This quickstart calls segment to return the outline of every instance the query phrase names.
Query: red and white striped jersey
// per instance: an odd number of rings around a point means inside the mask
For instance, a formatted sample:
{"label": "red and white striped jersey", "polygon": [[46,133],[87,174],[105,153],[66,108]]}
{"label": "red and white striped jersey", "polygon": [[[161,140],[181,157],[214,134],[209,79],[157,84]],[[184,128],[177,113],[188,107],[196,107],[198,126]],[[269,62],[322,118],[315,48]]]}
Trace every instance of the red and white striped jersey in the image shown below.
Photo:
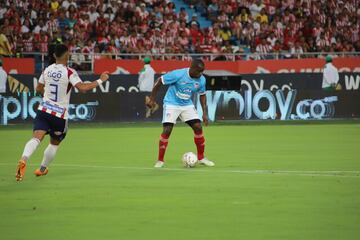
{"label": "red and white striped jersey", "polygon": [[48,31],[48,32],[52,33],[56,31],[57,31],[58,25],[58,20],[56,19],[52,20],[49,20],[46,24]]}
{"label": "red and white striped jersey", "polygon": [[330,46],[330,41],[328,39],[324,38],[319,38],[318,40],[317,38],[316,45],[321,48],[328,46]]}
{"label": "red and white striped jersey", "polygon": [[144,46],[147,46],[151,48],[153,47],[153,44],[150,38],[145,38],[144,40],[143,38]]}
{"label": "red and white striped jersey", "polygon": [[138,38],[136,37],[130,36],[129,39],[130,46],[134,48],[137,46]]}
{"label": "red and white striped jersey", "polygon": [[326,22],[326,15],[323,13],[322,13],[318,15],[318,19],[321,24],[325,24]]}
{"label": "red and white striped jersey", "polygon": [[43,102],[39,105],[38,110],[43,111],[60,118],[67,119],[71,90],[72,87],[81,82],[82,82],[75,70],[64,65],[55,63],[47,67],[43,72],[40,77],[39,82],[40,83],[45,85],[44,90]]}
{"label": "red and white striped jersey", "polygon": [[48,52],[48,42],[45,40],[43,40],[39,42],[39,48],[40,52],[44,53]]}
{"label": "red and white striped jersey", "polygon": [[270,53],[272,49],[271,45],[267,44],[260,44],[256,47],[256,51],[259,53],[264,54]]}
{"label": "red and white striped jersey", "polygon": [[275,36],[279,39],[282,39],[284,35],[283,30],[282,28],[276,27],[278,28],[274,29]]}
{"label": "red and white striped jersey", "polygon": [[165,45],[173,45],[175,41],[175,38],[172,36],[166,36],[164,37]]}
{"label": "red and white striped jersey", "polygon": [[130,44],[130,40],[129,36],[122,36],[120,39],[120,41],[123,46],[128,46]]}
{"label": "red and white striped jersey", "polygon": [[359,39],[359,25],[355,26],[353,26],[351,30],[351,41],[354,43],[358,41]]}
{"label": "red and white striped jersey", "polygon": [[27,39],[23,40],[24,48],[24,52],[33,52],[34,50],[34,43],[32,38]]}
{"label": "red and white striped jersey", "polygon": [[151,38],[154,46],[156,46],[158,42],[162,45],[166,42],[165,41],[164,36],[161,36],[153,35]]}

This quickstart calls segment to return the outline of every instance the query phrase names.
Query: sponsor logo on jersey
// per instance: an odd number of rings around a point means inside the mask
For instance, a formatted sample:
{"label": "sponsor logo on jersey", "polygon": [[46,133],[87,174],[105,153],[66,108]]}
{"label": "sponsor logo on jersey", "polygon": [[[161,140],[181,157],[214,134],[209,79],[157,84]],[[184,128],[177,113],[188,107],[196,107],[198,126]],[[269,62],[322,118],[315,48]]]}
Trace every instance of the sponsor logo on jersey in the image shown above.
{"label": "sponsor logo on jersey", "polygon": [[[181,99],[183,100],[187,100],[190,99],[191,95],[184,93],[176,92],[176,96]],[[191,91],[190,92],[191,94]]]}
{"label": "sponsor logo on jersey", "polygon": [[47,109],[61,114],[64,113],[65,109],[65,108],[59,106],[51,103],[47,101],[44,102],[40,104]]}
{"label": "sponsor logo on jersey", "polygon": [[54,71],[54,72],[50,70],[50,71],[47,72],[47,76],[50,78],[52,78],[52,80],[56,81],[56,82],[60,80],[62,76],[62,72],[60,71],[56,71],[58,72]]}

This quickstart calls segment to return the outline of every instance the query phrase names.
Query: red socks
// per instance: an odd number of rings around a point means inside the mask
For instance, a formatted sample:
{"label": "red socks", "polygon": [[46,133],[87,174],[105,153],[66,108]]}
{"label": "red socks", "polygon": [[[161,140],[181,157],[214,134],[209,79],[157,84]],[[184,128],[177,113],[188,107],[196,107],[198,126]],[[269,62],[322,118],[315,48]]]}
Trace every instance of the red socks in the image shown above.
{"label": "red socks", "polygon": [[164,161],[164,157],[166,149],[167,148],[169,135],[163,134],[161,134],[159,142],[159,149],[158,160],[160,161]]}
{"label": "red socks", "polygon": [[[197,149],[197,156],[199,160],[204,159],[205,139],[202,131],[200,132],[195,133],[194,137],[194,141],[196,145]],[[169,135],[163,134],[160,135],[159,145],[159,149],[158,160],[160,161],[164,161],[164,157],[168,143]]]}
{"label": "red socks", "polygon": [[196,145],[197,149],[198,160],[202,160],[204,157],[205,141],[205,139],[203,135],[203,133],[202,131],[200,132],[195,133],[194,137],[194,141]]}

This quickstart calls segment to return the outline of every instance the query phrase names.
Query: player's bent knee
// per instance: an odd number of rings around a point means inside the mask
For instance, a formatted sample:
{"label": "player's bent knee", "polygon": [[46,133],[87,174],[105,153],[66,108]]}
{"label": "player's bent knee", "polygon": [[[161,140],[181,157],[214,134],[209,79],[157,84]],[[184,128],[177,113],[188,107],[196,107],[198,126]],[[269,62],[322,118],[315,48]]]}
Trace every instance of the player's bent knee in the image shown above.
{"label": "player's bent knee", "polygon": [[46,131],[40,130],[35,130],[33,133],[33,138],[35,138],[39,140],[40,141],[42,141],[46,134]]}
{"label": "player's bent knee", "polygon": [[174,124],[170,123],[164,123],[163,126],[163,134],[170,135],[172,131],[173,127]]}
{"label": "player's bent knee", "polygon": [[50,138],[50,144],[52,145],[56,145],[56,146],[60,145],[61,141],[61,140],[56,139],[52,138]]}
{"label": "player's bent knee", "polygon": [[170,136],[171,132],[172,132],[172,128],[164,128],[162,134],[164,134]]}
{"label": "player's bent knee", "polygon": [[199,133],[202,132],[202,127],[201,123],[196,123],[198,124],[194,124],[193,127],[192,127],[195,133]]}
{"label": "player's bent knee", "polygon": [[190,120],[186,122],[193,130],[196,134],[197,133],[202,131],[202,125],[200,120],[198,119],[193,119],[195,120]]}

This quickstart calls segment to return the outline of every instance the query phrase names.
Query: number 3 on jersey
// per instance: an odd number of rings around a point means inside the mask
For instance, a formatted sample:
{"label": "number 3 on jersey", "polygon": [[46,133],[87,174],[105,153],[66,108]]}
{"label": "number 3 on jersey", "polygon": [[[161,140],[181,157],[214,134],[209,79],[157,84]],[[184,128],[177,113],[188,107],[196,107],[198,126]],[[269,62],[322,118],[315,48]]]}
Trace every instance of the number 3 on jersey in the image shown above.
{"label": "number 3 on jersey", "polygon": [[58,101],[58,85],[56,84],[49,84],[50,88],[50,92],[52,95],[53,96],[49,97],[50,100],[56,102]]}

